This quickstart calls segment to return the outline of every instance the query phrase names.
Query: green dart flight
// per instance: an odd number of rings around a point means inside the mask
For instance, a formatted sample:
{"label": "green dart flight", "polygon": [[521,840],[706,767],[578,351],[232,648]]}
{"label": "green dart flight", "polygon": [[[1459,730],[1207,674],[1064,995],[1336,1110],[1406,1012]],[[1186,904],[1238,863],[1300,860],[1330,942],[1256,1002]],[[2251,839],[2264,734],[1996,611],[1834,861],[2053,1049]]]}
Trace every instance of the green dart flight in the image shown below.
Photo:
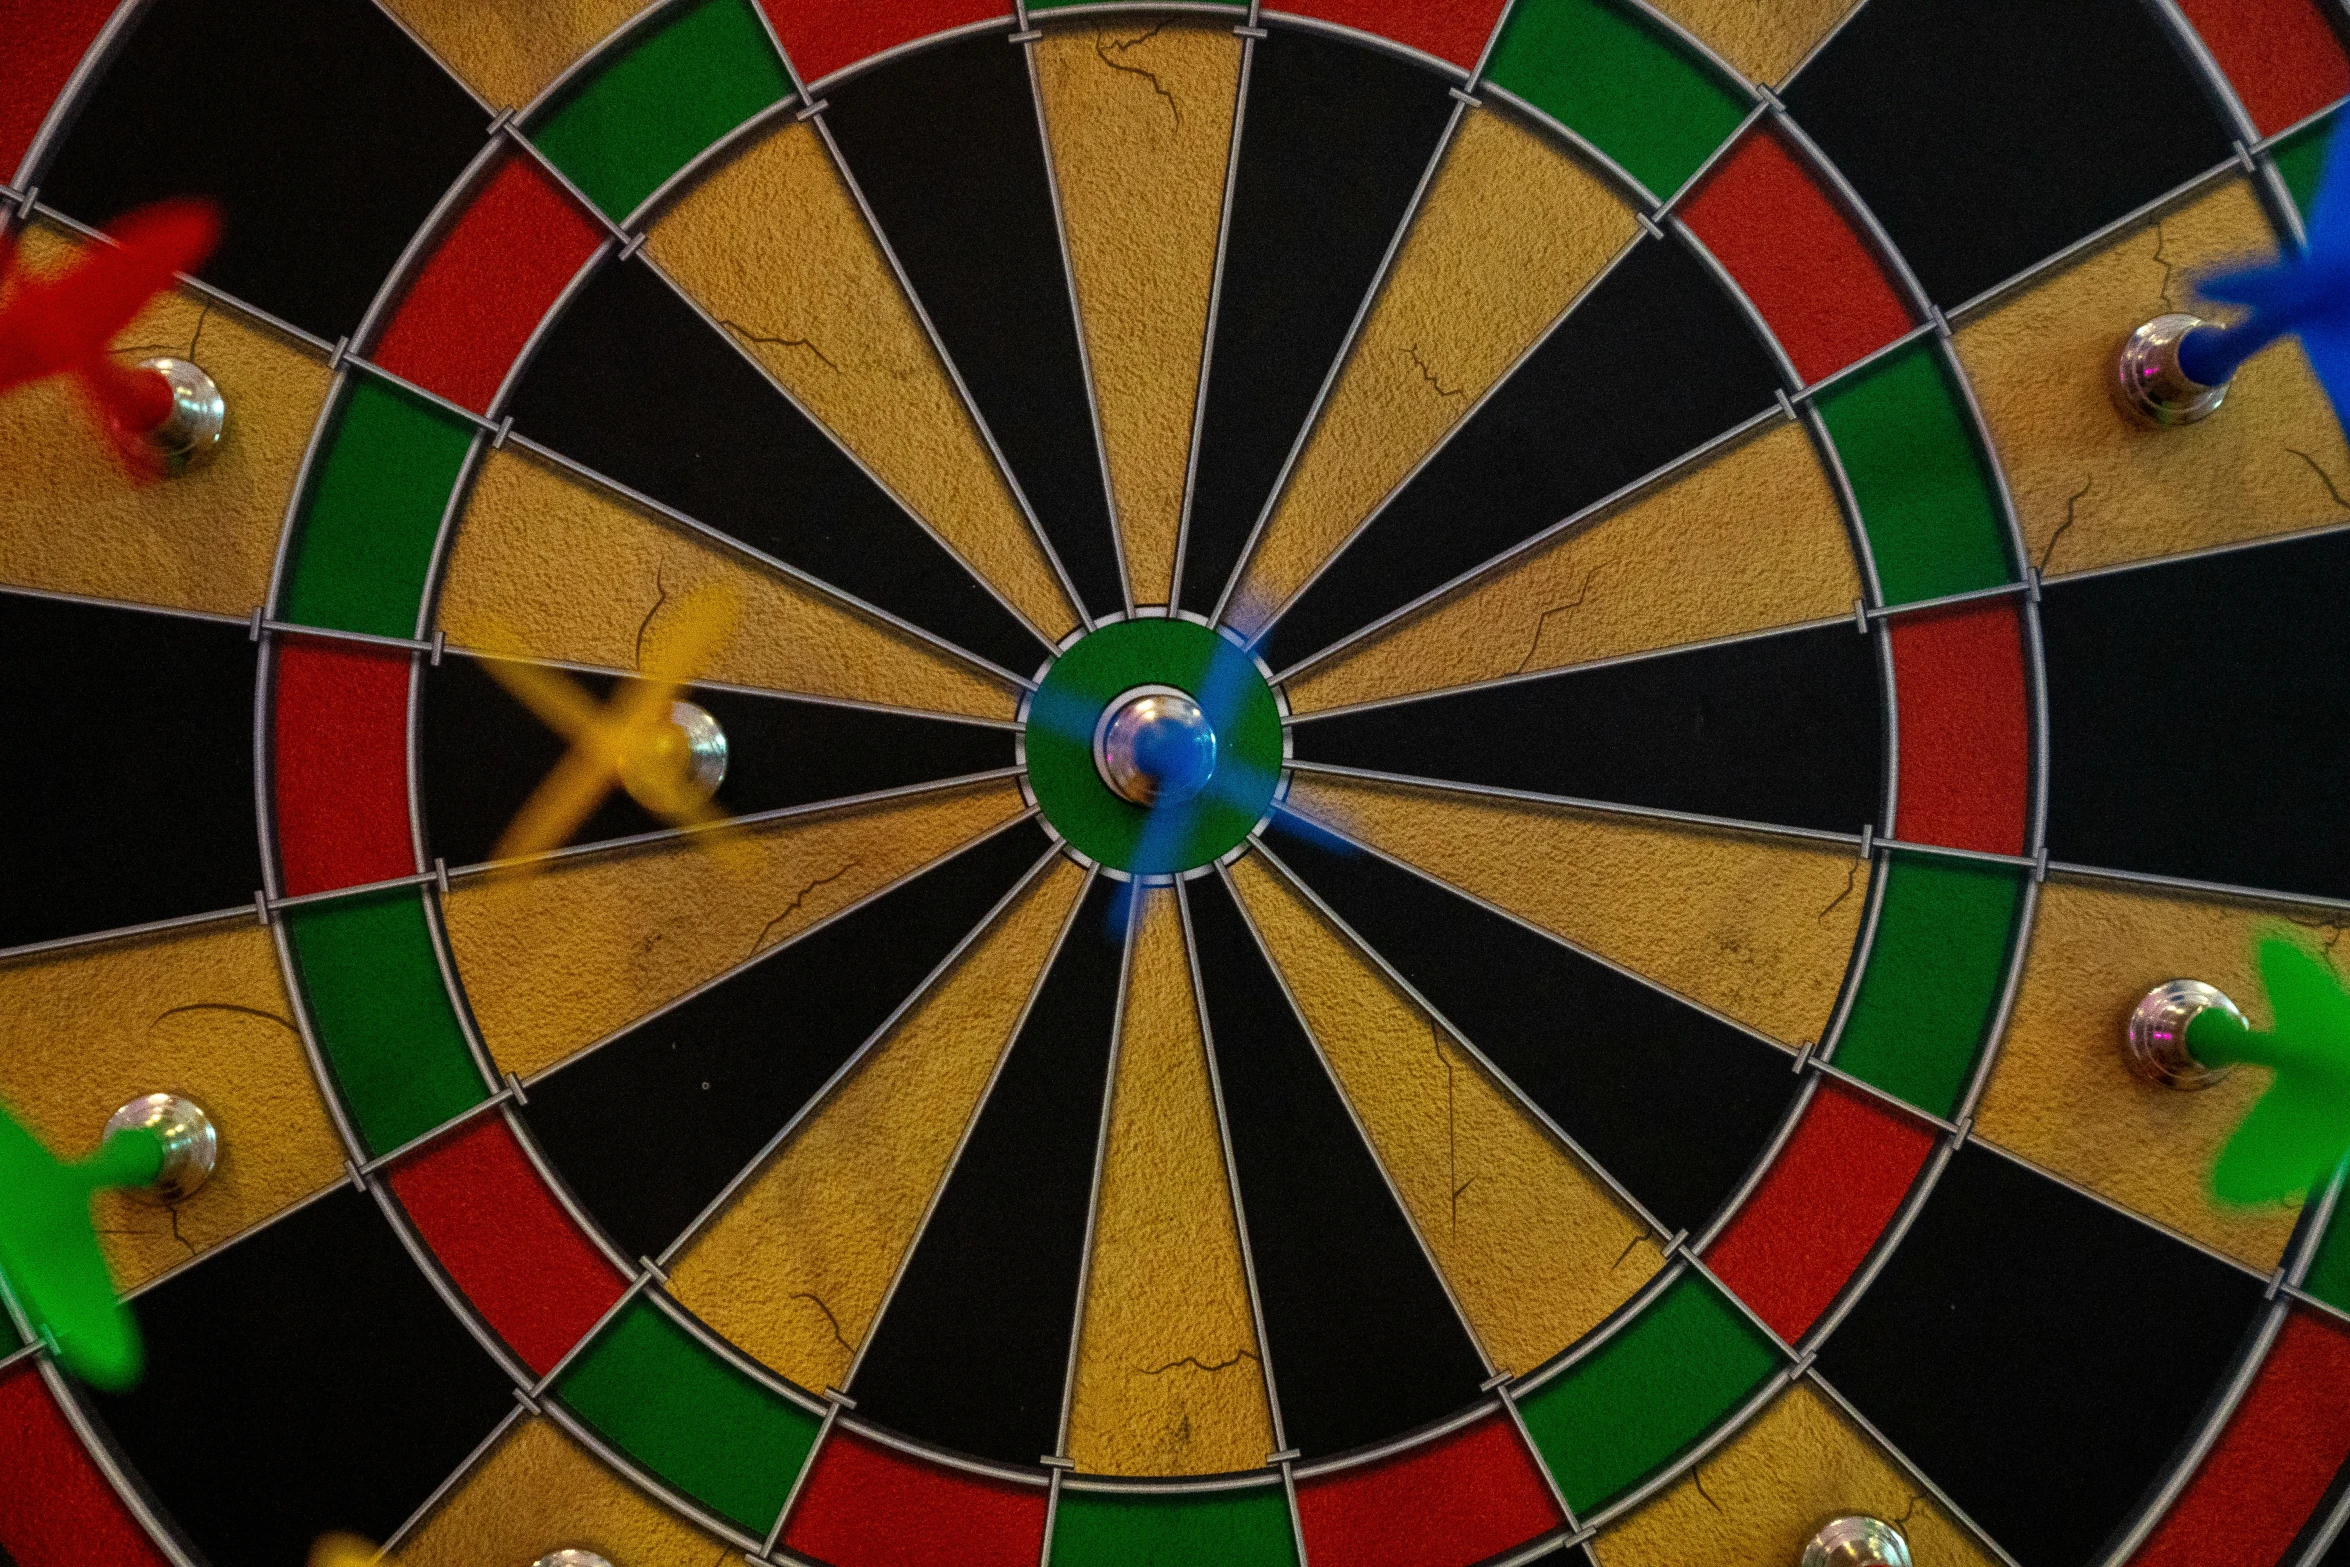
{"label": "green dart flight", "polygon": [[2324,1180],[2350,1149],[2350,996],[2328,966],[2290,939],[2272,935],[2258,946],[2258,965],[2275,1024],[2271,1031],[2252,1031],[2222,1008],[2206,1008],[2187,1027],[2187,1046],[2196,1060],[2209,1067],[2243,1063],[2271,1068],[2275,1080],[2232,1135],[2213,1171],[2213,1192],[2224,1202],[2247,1205],[2272,1202],[2303,1193]]}
{"label": "green dart flight", "polygon": [[114,1131],[91,1158],[71,1165],[60,1161],[4,1110],[0,1108],[0,1276],[36,1334],[49,1343],[56,1360],[67,1371],[102,1390],[117,1391],[136,1385],[143,1367],[143,1352],[135,1320],[117,1297],[91,1218],[91,1199],[99,1189],[150,1186],[163,1171],[167,1151],[162,1137],[145,1127]]}

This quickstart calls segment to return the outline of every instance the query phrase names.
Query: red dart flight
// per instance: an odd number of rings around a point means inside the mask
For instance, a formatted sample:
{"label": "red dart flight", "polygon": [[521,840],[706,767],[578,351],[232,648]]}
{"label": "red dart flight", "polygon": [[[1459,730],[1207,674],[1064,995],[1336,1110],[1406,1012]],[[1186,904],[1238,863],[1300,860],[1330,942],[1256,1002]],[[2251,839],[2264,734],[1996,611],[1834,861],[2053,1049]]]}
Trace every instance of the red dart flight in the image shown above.
{"label": "red dart flight", "polygon": [[160,426],[171,412],[172,390],[160,375],[123,366],[107,357],[107,346],[154,296],[173,285],[176,273],[191,273],[211,255],[221,232],[217,211],[209,202],[173,199],[136,210],[110,227],[111,245],[95,245],[85,258],[53,278],[33,281],[14,274],[14,251],[0,252],[0,284],[15,282],[0,313],[0,395],[26,383],[61,373],[74,374],[92,399],[114,440],[129,457],[138,438]]}

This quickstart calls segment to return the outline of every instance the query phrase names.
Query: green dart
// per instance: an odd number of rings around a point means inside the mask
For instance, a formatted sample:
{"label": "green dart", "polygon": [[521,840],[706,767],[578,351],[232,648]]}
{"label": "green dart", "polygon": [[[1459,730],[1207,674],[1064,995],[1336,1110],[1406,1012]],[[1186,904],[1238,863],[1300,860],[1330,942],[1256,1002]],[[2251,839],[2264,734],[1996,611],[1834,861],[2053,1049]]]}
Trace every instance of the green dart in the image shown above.
{"label": "green dart", "polygon": [[144,1357],[135,1320],[117,1296],[94,1229],[90,1205],[96,1191],[115,1188],[149,1188],[168,1198],[183,1195],[199,1185],[212,1167],[218,1142],[208,1118],[188,1101],[160,1094],[133,1101],[108,1122],[108,1133],[97,1153],[79,1163],[63,1163],[0,1106],[0,1279],[62,1368],[97,1387],[115,1392],[136,1385]]}
{"label": "green dart", "polygon": [[2203,1088],[2240,1063],[2269,1068],[2274,1080],[2230,1138],[2212,1172],[2212,1190],[2222,1202],[2239,1205],[2265,1204],[2300,1195],[2324,1180],[2350,1150],[2350,994],[2325,963],[2285,936],[2268,936],[2257,947],[2258,968],[2276,1026],[2266,1031],[2251,1029],[2224,995],[2195,981],[2174,981],[2148,994],[2131,1019],[2131,1052],[2144,1074],[2178,1088]]}

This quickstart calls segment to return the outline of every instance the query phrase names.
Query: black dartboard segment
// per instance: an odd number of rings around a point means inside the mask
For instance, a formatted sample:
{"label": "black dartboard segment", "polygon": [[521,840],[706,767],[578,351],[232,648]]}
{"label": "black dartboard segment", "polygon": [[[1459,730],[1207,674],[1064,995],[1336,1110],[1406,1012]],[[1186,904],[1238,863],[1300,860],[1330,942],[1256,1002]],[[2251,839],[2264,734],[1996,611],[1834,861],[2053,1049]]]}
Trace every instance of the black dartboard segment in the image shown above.
{"label": "black dartboard segment", "polygon": [[[748,815],[857,797],[1011,767],[1015,760],[1014,732],[1002,727],[695,686],[682,694],[717,719],[728,741],[728,773],[713,804],[728,815]],[[532,716],[472,659],[452,655],[426,673],[420,746],[428,854],[456,867],[481,863],[568,744]],[[587,845],[659,830],[667,825],[616,790],[571,841]],[[598,702],[609,700],[615,677],[574,675]]]}
{"label": "black dartboard segment", "polygon": [[[2157,8],[2140,0],[1871,0],[1783,92],[1790,113],[1849,179],[1937,304],[1954,307],[2232,156],[2231,138],[2196,75],[2168,35]],[[2161,135],[2145,134],[2146,105],[2166,105]]]}
{"label": "black dartboard segment", "polygon": [[968,1452],[1021,1465],[1058,1452],[1060,1414],[1071,1349],[1124,965],[1125,943],[1111,916],[1120,884],[1097,876],[1081,901],[865,1351],[851,1386],[861,1417]]}
{"label": "black dartboard segment", "polygon": [[1718,280],[1686,247],[1671,239],[1638,243],[1388,502],[1276,623],[1260,652],[1279,671],[1429,593],[1773,406],[1779,385],[1776,369],[1753,329]]}
{"label": "black dartboard segment", "polygon": [[[1818,1364],[1825,1378],[2024,1567],[2080,1567],[2097,1560],[2195,1433],[2264,1302],[2258,1280],[1977,1144],[1959,1150],[1902,1243],[1853,1312],[1824,1343]],[[2162,1342],[2158,1371],[2146,1359],[2150,1325]]]}
{"label": "black dartboard segment", "polygon": [[2049,848],[2055,860],[2275,890],[2350,898],[2350,831],[2335,808],[2350,761],[2350,650],[2350,533],[2340,533],[2049,585],[2041,611],[2050,711]]}
{"label": "black dartboard segment", "polygon": [[0,949],[251,905],[262,884],[254,805],[253,712],[258,649],[242,625],[12,595],[0,597],[0,726],[18,738],[0,784]]}
{"label": "black dartboard segment", "polygon": [[1187,915],[1203,985],[1203,1003],[1229,1133],[1272,1371],[1288,1442],[1310,1458],[1367,1445],[1455,1412],[1474,1399],[1486,1369],[1229,888],[1216,876],[1189,883]]}
{"label": "black dartboard segment", "polygon": [[1179,608],[1212,613],[1271,494],[1286,460],[1456,110],[1445,79],[1401,58],[1311,32],[1276,27],[1254,44],[1238,134],[1237,158],[1184,547]]}
{"label": "black dartboard segment", "polygon": [[147,1372],[137,1391],[123,1396],[83,1395],[168,1515],[208,1561],[223,1567],[304,1567],[316,1536],[338,1530],[383,1540],[402,1524],[514,1407],[511,1382],[442,1302],[371,1198],[346,1186],[138,1298],[134,1307],[146,1340]]}
{"label": "black dartboard segment", "polygon": [[[531,1087],[524,1114],[556,1168],[587,1209],[629,1255],[658,1256],[754,1156],[791,1123],[831,1079],[1015,888],[1047,849],[1046,836],[1027,818],[964,850],[646,1021]],[[778,909],[798,890],[778,889]]]}
{"label": "black dartboard segment", "polygon": [[1267,835],[1280,863],[1318,897],[1535,1105],[1667,1227],[1697,1229],[1727,1197],[1768,1145],[1798,1084],[1785,1052],[1367,850],[1350,849],[1327,835],[1281,819]]}
{"label": "black dartboard segment", "polygon": [[640,257],[602,266],[558,319],[520,377],[512,406],[516,431],[650,498],[1024,678],[1051,650]]}
{"label": "black dartboard segment", "polygon": [[1844,623],[1748,639],[1296,722],[1292,730],[1296,760],[1550,796],[1663,809],[1761,823],[1855,833],[1882,813],[1884,724],[1877,643]]}
{"label": "black dartboard segment", "polygon": [[1113,526],[1026,47],[988,33],[914,54],[831,90],[826,123],[892,250],[1069,576],[1093,615],[1127,608]]}
{"label": "black dartboard segment", "polygon": [[371,0],[155,0],[86,98],[40,185],[44,201],[85,222],[104,225],[134,207],[170,197],[207,196],[223,209],[223,243],[202,271],[204,280],[330,341],[354,332],[399,255],[484,141],[489,116]]}

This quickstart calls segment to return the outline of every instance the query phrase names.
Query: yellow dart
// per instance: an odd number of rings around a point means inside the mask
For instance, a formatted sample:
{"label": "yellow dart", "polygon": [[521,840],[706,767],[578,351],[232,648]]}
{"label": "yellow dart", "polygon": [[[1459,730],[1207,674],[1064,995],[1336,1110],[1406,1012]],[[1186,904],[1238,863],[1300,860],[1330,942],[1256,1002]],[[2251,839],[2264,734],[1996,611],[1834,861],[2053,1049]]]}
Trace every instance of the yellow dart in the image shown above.
{"label": "yellow dart", "polygon": [[601,703],[566,674],[542,665],[501,659],[510,646],[489,645],[482,667],[535,716],[570,744],[570,749],[521,807],[492,852],[498,862],[528,862],[568,843],[617,786],[644,809],[679,829],[709,829],[707,841],[734,869],[742,868],[741,848],[720,831],[726,817],[710,803],[725,773],[725,741],[714,719],[678,694],[713,655],[735,624],[739,601],[730,586],[716,583],[694,592],[680,608],[677,631],[656,652],[643,675],[625,680]]}

